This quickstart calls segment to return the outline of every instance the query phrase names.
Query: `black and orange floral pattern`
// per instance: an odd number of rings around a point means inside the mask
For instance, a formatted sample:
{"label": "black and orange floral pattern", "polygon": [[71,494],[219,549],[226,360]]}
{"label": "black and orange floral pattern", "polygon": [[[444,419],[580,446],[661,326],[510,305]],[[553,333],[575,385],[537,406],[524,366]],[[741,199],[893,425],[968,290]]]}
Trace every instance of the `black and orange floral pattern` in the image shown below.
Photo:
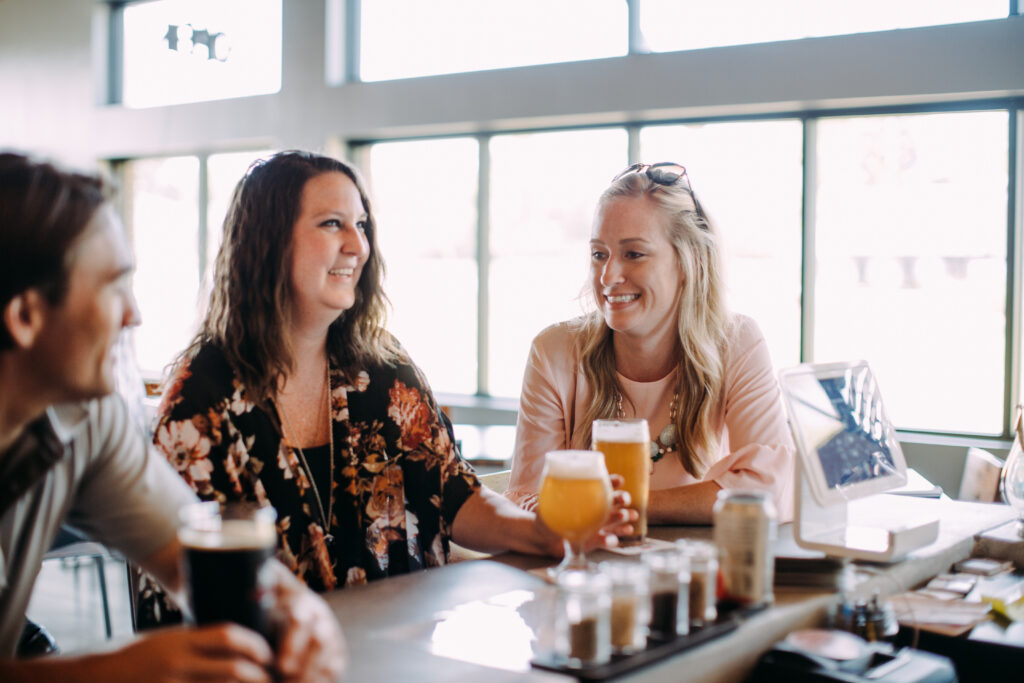
{"label": "black and orange floral pattern", "polygon": [[[329,530],[324,530],[312,485],[295,451],[283,442],[277,419],[254,404],[217,347],[206,346],[172,378],[161,406],[153,442],[202,499],[219,501],[250,500],[275,507],[280,541],[277,556],[314,590],[323,591],[447,563],[451,525],[459,508],[480,485],[476,475],[456,450],[450,423],[437,406],[419,370],[414,365],[383,366],[348,372],[331,368],[331,404],[335,449],[334,503]],[[328,469],[327,446],[304,450],[326,507]],[[334,535],[333,548],[325,540],[327,533]]]}

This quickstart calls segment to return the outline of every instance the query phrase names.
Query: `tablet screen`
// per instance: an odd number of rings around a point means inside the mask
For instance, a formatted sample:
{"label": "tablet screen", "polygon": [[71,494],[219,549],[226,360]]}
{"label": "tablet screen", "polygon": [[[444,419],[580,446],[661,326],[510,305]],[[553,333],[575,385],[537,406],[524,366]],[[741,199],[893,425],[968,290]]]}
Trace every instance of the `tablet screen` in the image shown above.
{"label": "tablet screen", "polygon": [[904,476],[905,464],[892,428],[885,414],[878,387],[866,362],[800,366],[782,373],[780,379],[789,414],[790,422],[812,491],[823,496],[831,494],[846,499],[857,497],[899,486]]}
{"label": "tablet screen", "polygon": [[845,486],[880,476],[893,470],[895,466],[890,450],[880,435],[884,433],[883,425],[878,415],[862,395],[858,396],[845,377],[818,378],[819,383],[831,402],[835,420],[841,424],[841,429],[817,448],[818,454],[828,487]]}

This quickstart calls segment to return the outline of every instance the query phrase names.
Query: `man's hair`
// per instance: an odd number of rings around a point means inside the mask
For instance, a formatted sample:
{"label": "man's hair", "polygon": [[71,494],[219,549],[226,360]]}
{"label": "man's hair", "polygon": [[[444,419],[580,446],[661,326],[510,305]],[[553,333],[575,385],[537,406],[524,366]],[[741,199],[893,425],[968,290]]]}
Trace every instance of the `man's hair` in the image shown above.
{"label": "man's hair", "polygon": [[300,212],[303,189],[312,178],[328,173],[342,173],[356,185],[367,217],[365,233],[371,251],[356,287],[355,303],[329,326],[327,348],[336,366],[350,368],[372,363],[391,363],[404,358],[404,354],[384,328],[387,302],[383,289],[384,264],[377,244],[375,219],[363,180],[354,167],[338,159],[302,151],[285,151],[253,164],[236,187],[225,221],[221,246],[216,261],[209,309],[192,343],[177,360],[185,365],[206,342],[220,348],[250,393],[250,399],[260,405],[275,394],[279,378],[290,370],[293,356],[285,338],[293,297],[291,280],[292,234]]}
{"label": "man's hair", "polygon": [[[33,159],[17,153],[0,153],[0,310],[4,309],[13,298],[30,289],[37,289],[53,306],[61,303],[67,292],[69,276],[74,257],[73,247],[92,219],[97,209],[112,198],[113,189],[110,183],[100,176],[59,169],[50,163]],[[6,326],[0,323],[0,351],[13,347],[13,340]]]}

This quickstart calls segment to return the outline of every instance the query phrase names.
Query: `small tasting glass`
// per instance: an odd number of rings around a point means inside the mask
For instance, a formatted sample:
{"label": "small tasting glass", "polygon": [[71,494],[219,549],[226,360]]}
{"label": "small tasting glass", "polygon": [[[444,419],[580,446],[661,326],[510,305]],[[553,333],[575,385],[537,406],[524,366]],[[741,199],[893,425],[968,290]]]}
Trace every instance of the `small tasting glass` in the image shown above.
{"label": "small tasting glass", "polygon": [[650,636],[663,640],[669,640],[689,633],[689,588],[690,578],[688,557],[674,548],[643,554],[643,560],[650,572],[651,617],[650,622]]}
{"label": "small tasting glass", "polygon": [[649,568],[641,562],[619,561],[610,561],[600,563],[599,568],[611,581],[611,645],[613,654],[632,654],[642,651],[646,648],[651,605],[649,586]]}
{"label": "small tasting glass", "polygon": [[556,617],[555,653],[558,660],[569,667],[578,668],[609,663],[611,655],[610,621],[611,601],[611,582],[608,576],[598,571],[567,569],[557,575],[558,601],[558,611]]}
{"label": "small tasting glass", "polygon": [[689,617],[691,626],[700,627],[713,623],[717,619],[716,596],[718,565],[718,549],[712,542],[686,539],[675,542],[681,552],[689,558],[690,581],[689,586]]}

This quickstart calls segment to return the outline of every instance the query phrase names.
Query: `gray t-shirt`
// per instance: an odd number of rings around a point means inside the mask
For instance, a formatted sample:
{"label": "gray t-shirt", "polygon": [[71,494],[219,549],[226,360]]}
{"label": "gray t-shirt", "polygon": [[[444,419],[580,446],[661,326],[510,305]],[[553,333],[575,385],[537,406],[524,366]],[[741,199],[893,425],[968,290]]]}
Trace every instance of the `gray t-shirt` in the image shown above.
{"label": "gray t-shirt", "polygon": [[[136,561],[149,557],[174,539],[178,508],[195,500],[193,493],[162,457],[151,457],[147,443],[122,400],[116,394],[90,402],[52,406],[47,411],[50,427],[63,445],[63,455],[55,465],[0,516],[0,657],[13,655],[23,626],[25,614],[40,566],[63,522]],[[31,453],[18,455],[8,452],[0,457],[32,457]]]}

